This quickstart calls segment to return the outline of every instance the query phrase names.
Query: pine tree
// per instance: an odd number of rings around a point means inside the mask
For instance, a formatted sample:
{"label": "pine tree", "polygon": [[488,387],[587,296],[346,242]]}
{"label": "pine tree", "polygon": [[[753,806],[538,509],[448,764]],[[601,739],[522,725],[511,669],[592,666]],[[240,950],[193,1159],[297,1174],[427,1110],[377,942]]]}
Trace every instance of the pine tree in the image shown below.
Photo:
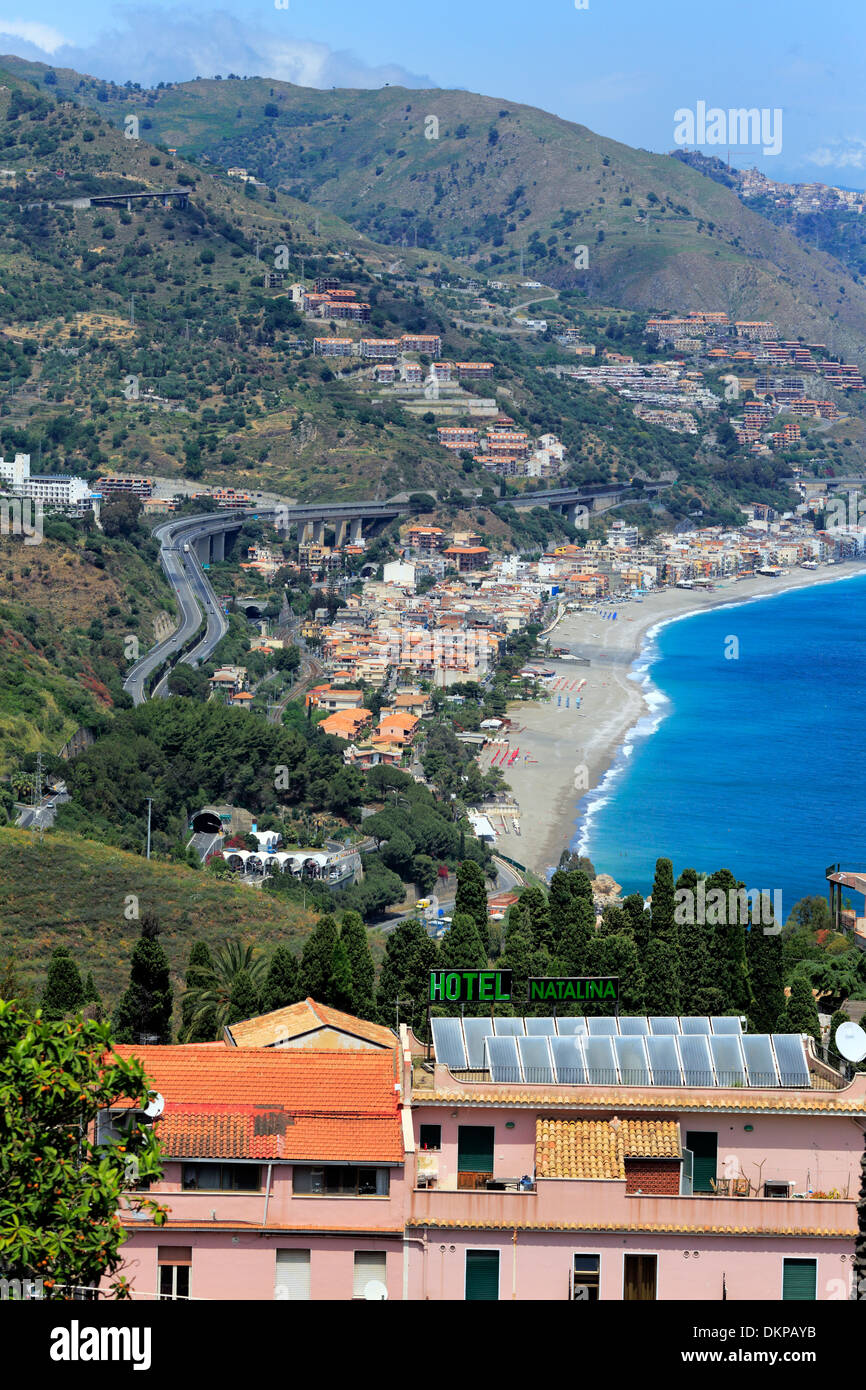
{"label": "pine tree", "polygon": [[57,1022],[80,1009],[85,1001],[84,988],[78,968],[65,947],[55,947],[50,960],[42,996],[42,1010],[44,1018],[48,1021]]}
{"label": "pine tree", "polygon": [[568,871],[568,877],[571,885],[572,897],[577,898],[583,898],[592,903],[593,897],[592,879],[587,871],[580,869]]}
{"label": "pine tree", "polygon": [[366,928],[360,914],[350,911],[343,915],[340,937],[345,947],[352,975],[353,996],[352,1011],[356,1016],[375,1021],[377,1014],[374,998],[375,969]]}
{"label": "pine tree", "polygon": [[260,1011],[260,1000],[248,971],[240,970],[234,978],[231,991],[228,1014],[226,1022],[229,1027],[242,1021],[255,1017]]}
{"label": "pine tree", "polygon": [[668,859],[658,858],[656,864],[651,903],[651,933],[654,940],[664,942],[678,950],[678,928],[675,918],[675,894],[672,862]]}
{"label": "pine tree", "polygon": [[301,1001],[304,996],[301,989],[297,958],[287,945],[279,945],[275,950],[269,965],[262,992],[260,1006],[263,1013],[273,1012]]}
{"label": "pine tree", "polygon": [[194,1021],[195,995],[191,992],[207,987],[213,973],[213,963],[210,951],[206,942],[196,940],[191,947],[185,979],[185,991],[181,998],[181,1026],[179,1041],[186,1043],[214,1041],[217,1035],[215,1011],[210,1012]]}
{"label": "pine tree", "polygon": [[305,943],[301,957],[300,980],[304,996],[323,1002],[330,977],[334,946],[337,939],[337,927],[333,917],[327,914],[321,917]]}
{"label": "pine tree", "polygon": [[437,946],[419,921],[413,919],[402,923],[387,938],[384,959],[380,975],[377,997],[380,1019],[390,1027],[395,1026],[397,1001],[403,1001],[400,1005],[400,1019],[411,1024],[416,1036],[421,1037],[426,1034],[426,1013],[429,996],[429,971],[437,965]]}
{"label": "pine tree", "polygon": [[348,1012],[353,1009],[353,986],[352,973],[347,950],[342,940],[338,936],[334,946],[325,1002],[336,1009]]}
{"label": "pine tree", "polygon": [[801,976],[795,976],[790,987],[790,993],[784,1017],[785,1025],[784,1032],[811,1035],[818,1044],[821,1040],[821,1034],[817,1008],[809,981]]}
{"label": "pine tree", "polygon": [[472,916],[476,924],[485,953],[489,952],[488,909],[486,884],[483,872],[478,864],[472,860],[466,860],[457,867],[457,888],[454,907],[454,915],[465,914]]}
{"label": "pine tree", "polygon": [[671,1016],[680,1014],[679,953],[670,943],[652,936],[643,958],[645,982],[645,997],[647,1013],[652,1016]]}
{"label": "pine tree", "polygon": [[130,973],[130,985],[121,998],[115,1016],[114,1029],[117,1042],[136,1043],[148,1037],[162,1044],[170,1042],[171,1030],[172,998],[168,957],[158,940],[160,929],[156,915],[148,911],[142,919],[141,933],[132,953]]}
{"label": "pine tree", "polygon": [[751,1000],[748,1011],[749,1030],[758,1033],[771,1033],[777,1031],[782,1025],[786,1007],[783,983],[782,935],[765,935],[760,926],[753,925],[746,935],[746,950]]}

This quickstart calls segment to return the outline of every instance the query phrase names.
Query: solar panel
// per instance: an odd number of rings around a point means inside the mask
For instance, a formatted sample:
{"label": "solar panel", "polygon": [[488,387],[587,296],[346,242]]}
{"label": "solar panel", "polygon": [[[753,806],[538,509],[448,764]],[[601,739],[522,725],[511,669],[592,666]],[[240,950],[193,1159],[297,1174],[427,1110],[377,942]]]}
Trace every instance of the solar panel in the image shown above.
{"label": "solar panel", "polygon": [[716,1071],[717,1085],[725,1087],[747,1085],[744,1060],[739,1036],[729,1035],[711,1035],[709,1043]]}
{"label": "solar panel", "polygon": [[550,1054],[547,1036],[528,1036],[516,1040],[526,1081],[535,1084],[553,1084],[556,1080]]}
{"label": "solar panel", "polygon": [[624,1037],[620,1036],[613,1039],[613,1044],[623,1083],[638,1086],[649,1086],[651,1081],[644,1041],[643,1037]]}
{"label": "solar panel", "polygon": [[556,1034],[556,1020],[552,1017],[529,1017],[525,1019],[526,1033],[529,1035],[544,1035],[551,1036]]}
{"label": "solar panel", "polygon": [[691,1035],[709,1035],[711,1031],[709,1018],[705,1017],[690,1017],[684,1016],[680,1018],[680,1030],[682,1034]]}
{"label": "solar panel", "polygon": [[489,1017],[477,1018],[463,1018],[463,1027],[469,1067],[476,1068],[482,1068],[486,1066],[484,1047],[484,1038],[493,1035],[493,1026]]}
{"label": "solar panel", "polygon": [[496,1017],[494,1020],[494,1034],[498,1036],[516,1036],[524,1034],[524,1020],[521,1018],[509,1017]]}
{"label": "solar panel", "polygon": [[557,1027],[559,1036],[585,1036],[587,1032],[586,1023],[586,1019],[581,1016],[557,1017]]}
{"label": "solar panel", "polygon": [[617,1036],[619,1031],[616,1018],[606,1016],[598,1017],[592,1016],[587,1019],[588,1032],[590,1036]]}
{"label": "solar panel", "polygon": [[680,1035],[676,1042],[678,1046],[686,1085],[691,1086],[712,1087],[716,1085],[709,1047],[709,1038],[698,1035]]}
{"label": "solar panel", "polygon": [[509,1083],[523,1081],[516,1038],[512,1036],[496,1036],[485,1039],[485,1045],[492,1082]]}
{"label": "solar panel", "polygon": [[662,1086],[681,1086],[683,1082],[682,1072],[676,1039],[670,1035],[647,1036],[646,1044],[652,1075],[652,1084]]}
{"label": "solar panel", "polygon": [[625,1036],[645,1036],[649,1034],[649,1025],[648,1020],[644,1017],[620,1017],[618,1021],[620,1035]]}
{"label": "solar panel", "polygon": [[575,1036],[558,1036],[550,1040],[556,1075],[557,1084],[565,1085],[584,1085],[587,1079],[581,1039]]}
{"label": "solar panel", "polygon": [[713,1033],[719,1035],[742,1034],[742,1026],[740,1018],[736,1016],[728,1016],[726,1017],[712,1017],[711,1021]]}
{"label": "solar panel", "polygon": [[674,1035],[680,1033],[679,1018],[666,1016],[664,1017],[650,1017],[649,1023],[652,1034],[659,1035]]}
{"label": "solar panel", "polygon": [[778,1065],[781,1086],[810,1088],[811,1082],[802,1039],[798,1034],[785,1035],[773,1034],[772,1041]]}
{"label": "solar panel", "polygon": [[450,1068],[466,1068],[467,1060],[460,1018],[437,1018],[431,1020],[436,1061]]}
{"label": "solar panel", "polygon": [[749,1085],[753,1087],[775,1087],[779,1085],[776,1063],[769,1035],[743,1034],[742,1043],[748,1073]]}
{"label": "solar panel", "polygon": [[583,1040],[584,1053],[589,1083],[599,1085],[614,1085],[619,1081],[612,1037],[607,1036],[589,1036]]}

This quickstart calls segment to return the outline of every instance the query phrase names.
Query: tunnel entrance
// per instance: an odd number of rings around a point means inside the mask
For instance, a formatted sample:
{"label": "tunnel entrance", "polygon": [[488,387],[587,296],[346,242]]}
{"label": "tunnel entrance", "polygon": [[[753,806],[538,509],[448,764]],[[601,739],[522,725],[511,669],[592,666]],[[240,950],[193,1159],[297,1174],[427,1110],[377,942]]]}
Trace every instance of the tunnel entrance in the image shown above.
{"label": "tunnel entrance", "polygon": [[192,817],[192,826],[195,833],[206,833],[215,834],[220,833],[222,827],[220,818],[214,811],[203,810]]}

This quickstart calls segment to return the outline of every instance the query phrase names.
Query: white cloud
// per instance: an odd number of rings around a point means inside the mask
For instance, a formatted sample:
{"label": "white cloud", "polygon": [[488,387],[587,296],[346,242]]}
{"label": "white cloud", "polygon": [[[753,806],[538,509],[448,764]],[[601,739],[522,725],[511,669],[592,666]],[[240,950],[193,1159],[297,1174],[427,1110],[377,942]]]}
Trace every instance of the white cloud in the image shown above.
{"label": "white cloud", "polygon": [[806,162],[821,167],[866,169],[866,140],[859,137],[851,137],[846,140],[834,141],[805,155]]}
{"label": "white cloud", "polygon": [[69,41],[58,31],[47,25],[34,21],[0,19],[0,41],[10,38],[21,39],[51,56],[61,47],[67,45]]}
{"label": "white cloud", "polygon": [[47,26],[16,21],[12,26],[0,19],[0,30],[42,51],[38,56],[50,55],[55,64],[121,83],[130,80],[149,86],[161,81],[177,82],[232,72],[242,76],[261,76],[317,88],[344,86],[373,89],[388,83],[410,87],[435,86],[431,79],[413,74],[398,65],[368,65],[350,52],[336,52],[326,44],[293,36],[287,30],[292,21],[289,12],[275,12],[269,27],[251,27],[222,10],[190,16],[186,10],[141,3],[123,12],[119,28],[101,33],[90,46],[75,46]]}

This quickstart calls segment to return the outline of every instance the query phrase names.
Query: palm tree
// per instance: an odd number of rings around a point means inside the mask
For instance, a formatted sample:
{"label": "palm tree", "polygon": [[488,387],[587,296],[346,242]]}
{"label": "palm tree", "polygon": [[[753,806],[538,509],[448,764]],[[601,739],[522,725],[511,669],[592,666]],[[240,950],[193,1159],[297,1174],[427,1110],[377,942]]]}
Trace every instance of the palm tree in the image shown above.
{"label": "palm tree", "polygon": [[259,995],[264,984],[267,961],[261,956],[256,956],[251,945],[236,939],[226,943],[213,954],[211,970],[202,972],[201,982],[185,992],[181,1000],[187,1006],[188,1028],[182,1031],[180,1040],[185,1042],[184,1032],[191,1031],[205,1019],[213,1021],[214,1035],[220,1037],[228,1018],[233,987],[237,976],[242,970],[246,972]]}

